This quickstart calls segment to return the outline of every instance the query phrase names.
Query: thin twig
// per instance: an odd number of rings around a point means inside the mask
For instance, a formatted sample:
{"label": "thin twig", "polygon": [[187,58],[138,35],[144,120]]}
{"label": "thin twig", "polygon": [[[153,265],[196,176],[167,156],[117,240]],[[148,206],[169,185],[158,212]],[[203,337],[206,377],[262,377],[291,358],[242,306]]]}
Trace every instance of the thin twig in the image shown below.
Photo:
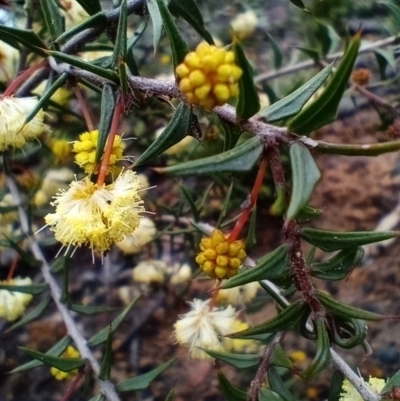
{"label": "thin twig", "polygon": [[[30,248],[35,258],[41,262],[41,270],[44,280],[48,284],[52,298],[56,306],[62,317],[64,323],[70,336],[73,340],[82,357],[87,360],[96,376],[98,376],[100,369],[99,364],[88,347],[85,339],[80,333],[74,320],[65,304],[60,301],[61,297],[61,290],[51,273],[51,268],[46,259],[36,239],[31,233],[29,219],[24,207],[17,185],[14,179],[11,175],[7,174],[6,179],[7,185],[16,205],[18,206],[18,210],[22,232],[23,232],[28,240]],[[110,381],[102,380],[97,377],[97,381],[101,389],[102,394],[110,401],[121,401],[115,390],[114,386]]]}
{"label": "thin twig", "polygon": [[362,378],[357,375],[339,355],[331,348],[330,351],[332,359],[332,363],[336,370],[340,371],[351,383],[354,387],[360,394],[365,401],[381,401],[381,396],[371,390]]}
{"label": "thin twig", "polygon": [[[255,82],[257,83],[265,81],[287,75],[295,72],[313,67],[319,65],[313,60],[307,60],[294,65],[289,66],[282,68],[278,70],[274,70],[264,73],[260,74],[254,78]],[[383,39],[361,47],[358,54],[368,53],[378,48],[383,47],[394,44],[400,40],[400,35],[395,35],[390,37]],[[325,61],[332,61],[343,56],[344,52],[343,51],[330,54],[325,57]]]}

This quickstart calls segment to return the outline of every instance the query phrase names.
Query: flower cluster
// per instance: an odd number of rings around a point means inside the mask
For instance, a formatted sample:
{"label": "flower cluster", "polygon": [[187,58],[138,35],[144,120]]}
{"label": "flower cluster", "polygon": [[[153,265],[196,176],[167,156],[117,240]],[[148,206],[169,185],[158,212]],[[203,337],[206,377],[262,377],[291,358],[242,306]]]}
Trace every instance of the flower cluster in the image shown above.
{"label": "flower cluster", "polygon": [[143,202],[138,192],[142,188],[139,179],[135,172],[128,170],[122,172],[114,182],[108,185],[100,185],[92,183],[89,178],[79,181],[72,182],[69,189],[61,191],[56,197],[52,205],[57,207],[55,213],[49,214],[45,217],[46,223],[55,234],[55,238],[65,246],[72,246],[76,247],[87,245],[97,252],[103,252],[109,249],[113,243],[122,241],[125,235],[131,235],[139,225],[140,215],[144,211]]}
{"label": "flower cluster", "polygon": [[217,302],[220,303],[225,304],[242,305],[248,303],[254,299],[260,286],[257,282],[252,282],[247,284],[227,289],[221,289],[218,291]]}
{"label": "flower cluster", "polygon": [[[80,135],[79,140],[73,143],[73,151],[76,153],[75,160],[80,167],[84,169],[85,173],[90,174],[94,173],[98,167],[95,163],[96,154],[99,136],[99,130],[92,130],[94,131],[84,133]],[[118,173],[120,169],[115,166],[116,162],[122,159],[123,150],[124,148],[121,136],[116,135],[114,141],[112,151],[108,163],[109,172]]]}
{"label": "flower cluster", "polygon": [[244,241],[239,240],[229,243],[222,232],[219,230],[214,230],[209,237],[203,238],[200,243],[201,252],[196,256],[196,261],[205,273],[212,278],[226,279],[236,275],[246,256]]}
{"label": "flower cluster", "polygon": [[24,146],[27,141],[38,137],[44,131],[44,125],[43,121],[44,117],[44,113],[41,109],[32,120],[25,125],[25,121],[28,116],[36,106],[38,102],[37,98],[33,97],[19,98],[9,97],[0,98],[0,151],[4,151],[11,147],[20,148]]}
{"label": "flower cluster", "polygon": [[198,45],[195,52],[191,52],[186,55],[184,62],[178,65],[176,69],[176,74],[180,80],[179,87],[181,91],[185,94],[187,101],[191,104],[199,104],[210,111],[214,106],[224,104],[229,98],[237,96],[239,91],[237,83],[242,74],[242,69],[235,64],[235,56],[233,52],[203,42]]}
{"label": "flower cluster", "polygon": [[69,158],[71,154],[71,146],[69,142],[65,139],[59,138],[54,138],[50,140],[49,146],[53,154],[55,164],[61,164],[66,162]]}
{"label": "flower cluster", "polygon": [[[0,290],[0,317],[5,319],[9,321],[13,321],[20,317],[25,311],[27,306],[31,301],[33,297],[32,295],[21,292],[5,290]],[[10,280],[4,281],[0,281],[0,284],[4,285],[17,286],[25,286],[33,284],[29,277],[25,278],[17,277]]]}
{"label": "flower cluster", "polygon": [[242,322],[235,317],[236,313],[235,309],[231,305],[223,309],[216,309],[210,310],[210,300],[204,301],[195,298],[190,304],[192,309],[187,313],[181,316],[174,326],[174,333],[177,342],[182,345],[188,346],[192,358],[197,359],[212,359],[203,349],[212,351],[225,352],[233,351],[242,352],[250,350],[253,351],[256,346],[256,342],[249,340],[233,340],[224,336],[244,329],[248,327],[247,323]]}
{"label": "flower cluster", "polygon": [[[57,379],[55,380],[67,380],[72,378],[76,376],[78,372],[78,370],[77,369],[67,372],[58,369],[54,367],[51,367],[50,371],[52,375]],[[79,351],[74,348],[73,346],[68,346],[61,356],[61,357],[71,359],[80,357],[80,355]]]}
{"label": "flower cluster", "polygon": [[[342,387],[342,392],[339,401],[363,401],[362,397],[352,384],[346,379],[344,379]],[[367,383],[366,383],[370,389],[379,394],[385,386],[385,380],[377,378],[370,377]]]}

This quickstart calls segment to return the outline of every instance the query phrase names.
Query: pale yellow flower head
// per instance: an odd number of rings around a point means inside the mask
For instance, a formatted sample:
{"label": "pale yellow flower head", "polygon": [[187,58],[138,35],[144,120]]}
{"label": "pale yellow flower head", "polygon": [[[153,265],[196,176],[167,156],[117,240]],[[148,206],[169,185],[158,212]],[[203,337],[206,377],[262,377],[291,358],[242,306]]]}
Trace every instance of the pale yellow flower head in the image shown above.
{"label": "pale yellow flower head", "polygon": [[248,37],[252,35],[256,29],[258,24],[258,19],[256,14],[254,10],[247,10],[246,12],[238,14],[235,18],[231,23],[231,26],[234,32],[239,39],[243,39]]}
{"label": "pale yellow flower head", "polygon": [[[257,353],[260,348],[259,342],[254,340],[246,339],[232,339],[231,346],[231,351],[238,353]],[[249,328],[249,324],[247,322],[243,322],[237,319],[235,321],[235,328],[234,332],[237,332],[245,330]]]}
{"label": "pale yellow flower head", "polygon": [[72,149],[71,145],[68,140],[60,138],[54,138],[50,140],[49,146],[53,154],[55,164],[65,164],[69,159],[71,155],[71,151]]}
{"label": "pale yellow flower head", "polygon": [[[362,397],[350,382],[346,378],[343,383],[342,388],[341,396],[339,401],[364,401]],[[385,386],[385,381],[384,379],[369,377],[369,379],[366,383],[371,390],[379,394]]]}
{"label": "pale yellow flower head", "polygon": [[153,240],[157,232],[157,230],[152,220],[146,217],[142,217],[139,224],[138,228],[130,235],[125,236],[122,241],[116,243],[116,246],[125,254],[132,254],[139,253],[144,246]]}
{"label": "pale yellow flower head", "polygon": [[61,4],[65,10],[63,13],[65,18],[66,29],[69,30],[89,18],[89,16],[82,6],[75,0],[60,0]]}
{"label": "pale yellow flower head", "polygon": [[[51,97],[50,99],[54,102],[62,106],[66,106],[69,102],[70,92],[67,88],[63,87],[59,87]],[[47,85],[48,80],[43,80],[35,89],[33,92],[34,95],[37,95],[41,97],[45,92]]]}
{"label": "pale yellow flower head", "polygon": [[182,345],[188,346],[192,358],[197,359],[211,360],[212,358],[200,348],[213,351],[224,352],[229,352],[232,347],[232,340],[222,336],[235,332],[236,326],[235,309],[231,306],[224,308],[209,310],[210,300],[204,301],[195,298],[190,304],[192,309],[187,313],[181,316],[174,326],[175,330],[174,333],[177,342]]}
{"label": "pale yellow flower head", "polygon": [[16,148],[20,148],[24,146],[27,141],[38,137],[43,132],[44,128],[43,117],[44,119],[44,113],[41,109],[30,122],[24,125],[25,120],[38,103],[37,98],[33,97],[18,98],[10,97],[0,98],[0,151],[3,151],[11,147]]}
{"label": "pale yellow flower head", "polygon": [[219,290],[217,300],[218,302],[226,304],[239,305],[245,304],[251,301],[255,297],[258,290],[261,286],[257,282],[253,282],[244,285],[232,288]]}
{"label": "pale yellow flower head", "polygon": [[140,214],[144,212],[143,202],[139,194],[141,187],[140,182],[135,172],[127,169],[119,175],[115,182],[108,185],[100,185],[92,183],[89,178],[79,181],[72,182],[69,189],[60,192],[56,197],[52,205],[57,207],[55,213],[49,214],[44,219],[55,234],[55,238],[65,246],[79,247],[85,245],[89,247],[95,252],[103,252],[110,249],[111,245],[122,240],[125,235],[130,235],[137,229],[141,218]]}
{"label": "pale yellow flower head", "polygon": [[[54,367],[51,367],[50,371],[53,376],[54,376],[56,380],[67,380],[71,379],[77,375],[79,369],[75,369],[71,371],[67,372],[62,371]],[[80,355],[79,351],[72,346],[68,346],[61,356],[61,357],[71,359],[76,358],[80,358],[81,355]]]}
{"label": "pale yellow flower head", "polygon": [[[0,224],[2,225],[11,223],[15,222],[18,218],[18,214],[17,210],[12,210],[14,211],[10,211],[3,213],[0,214]],[[16,207],[16,205],[13,198],[11,194],[6,194],[0,202],[0,208],[6,208],[10,207],[12,208]]]}
{"label": "pale yellow flower head", "polygon": [[[0,290],[0,317],[5,319],[9,321],[13,321],[23,315],[25,311],[27,306],[31,302],[33,295],[20,292],[5,290]],[[28,277],[24,278],[18,277],[10,280],[0,281],[2,285],[6,284],[12,286],[24,286],[32,284],[32,280]]]}
{"label": "pale yellow flower head", "polygon": [[162,261],[156,260],[148,260],[140,262],[136,267],[132,269],[132,277],[135,282],[140,283],[146,284],[155,283],[162,283],[166,280],[167,272],[168,268],[166,263]]}
{"label": "pale yellow flower head", "polygon": [[19,52],[17,49],[2,41],[0,41],[0,79],[2,82],[9,81],[13,78],[18,68]]}
{"label": "pale yellow flower head", "polygon": [[[80,135],[78,141],[73,142],[73,150],[76,154],[75,161],[80,167],[84,169],[85,173],[90,174],[98,171],[99,166],[96,165],[95,161],[97,148],[99,137],[99,130],[95,130],[90,132],[86,132]],[[118,173],[121,169],[115,166],[117,162],[123,159],[124,144],[120,135],[116,135],[113,144],[112,152],[109,159],[108,164],[109,172]]]}

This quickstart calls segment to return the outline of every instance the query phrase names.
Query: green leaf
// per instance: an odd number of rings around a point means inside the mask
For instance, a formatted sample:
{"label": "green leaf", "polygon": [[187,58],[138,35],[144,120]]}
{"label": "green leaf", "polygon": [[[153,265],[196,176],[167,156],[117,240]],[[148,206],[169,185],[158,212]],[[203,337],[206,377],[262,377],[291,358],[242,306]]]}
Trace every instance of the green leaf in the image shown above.
{"label": "green leaf", "polygon": [[257,261],[257,265],[249,269],[241,271],[239,274],[223,282],[221,288],[226,289],[235,287],[249,283],[266,279],[270,280],[280,276],[288,266],[288,246],[285,244],[280,246]]}
{"label": "green leaf", "polygon": [[328,400],[326,401],[339,401],[341,397],[343,381],[344,381],[344,377],[341,372],[337,371],[335,371],[332,377],[331,382],[328,393]]}
{"label": "green leaf", "polygon": [[184,185],[179,185],[183,195],[188,202],[192,213],[194,222],[198,222],[199,220],[199,212],[200,212],[197,207],[195,202],[188,189],[186,189]]}
{"label": "green leaf", "polygon": [[51,271],[55,273],[57,273],[62,271],[66,268],[69,267],[70,257],[64,256],[63,256],[56,258],[51,268]]}
{"label": "green leaf", "polygon": [[297,401],[295,398],[288,389],[288,387],[286,383],[285,384],[275,368],[271,368],[269,369],[268,370],[268,379],[271,390],[276,393],[285,401]]}
{"label": "green leaf", "polygon": [[[228,207],[229,207],[232,194],[234,186],[234,181],[232,180],[228,190],[224,198],[223,203],[221,208],[221,212],[219,216],[218,220],[215,226],[215,228],[219,229],[223,220],[225,217],[227,213]],[[247,246],[247,241],[246,244]]]}
{"label": "green leaf", "polygon": [[54,367],[64,372],[69,372],[78,368],[84,365],[85,361],[79,358],[66,358],[54,356],[33,350],[23,347],[19,347],[24,353],[48,366]]}
{"label": "green leaf", "polygon": [[[58,6],[55,0],[40,0],[41,9],[43,13],[45,23],[48,30],[51,38],[53,42],[64,32],[65,28],[65,22],[64,18],[61,14]],[[58,50],[59,46],[58,43],[54,43],[54,48]]]}
{"label": "green leaf", "polygon": [[332,64],[326,67],[294,92],[264,109],[260,111],[257,115],[264,117],[269,122],[273,122],[285,119],[298,113],[306,103],[327,79],[331,73],[332,69]]}
{"label": "green leaf", "polygon": [[395,73],[396,69],[396,60],[393,51],[384,49],[375,49],[374,52],[375,55],[378,63],[380,74],[382,80],[386,79],[386,69],[387,65],[390,65]]}
{"label": "green leaf", "polygon": [[[63,353],[66,348],[67,348],[71,341],[71,337],[65,336],[67,337],[64,337],[54,345],[51,349],[46,352],[46,355],[55,356],[57,356]],[[9,372],[9,374],[22,372],[30,370],[43,365],[43,363],[38,360],[34,360],[24,364],[16,368]]]}
{"label": "green leaf", "polygon": [[[90,346],[95,346],[107,341],[108,335],[110,329],[109,325],[101,330],[89,339],[88,344]],[[137,301],[138,297],[132,301],[128,306],[111,324],[111,331],[114,332],[119,326],[131,310]]]}
{"label": "green leaf", "polygon": [[226,399],[230,401],[246,401],[247,397],[247,393],[233,386],[225,376],[222,372],[218,371],[218,381],[222,391]]}
{"label": "green leaf", "polygon": [[163,25],[168,37],[170,44],[172,53],[172,57],[174,69],[178,64],[182,63],[186,55],[189,51],[189,48],[187,44],[183,39],[175,22],[171,14],[163,0],[156,0],[162,19]]}
{"label": "green leaf", "polygon": [[249,226],[248,230],[248,234],[246,240],[246,248],[249,253],[256,245],[257,243],[257,235],[256,231],[257,227],[257,205],[255,205],[252,210],[251,213]]}
{"label": "green leaf", "polygon": [[239,88],[239,93],[238,102],[236,108],[237,117],[240,119],[248,119],[258,112],[260,108],[260,104],[258,94],[253,79],[253,72],[239,41],[238,40],[234,43],[233,48],[235,55],[235,63],[242,69],[243,73],[238,82]]}
{"label": "green leaf", "polygon": [[120,392],[136,391],[141,390],[148,388],[151,383],[161,374],[166,370],[174,363],[176,359],[174,358],[147,373],[142,375],[131,378],[116,385],[116,390]]}
{"label": "green leaf", "polygon": [[317,342],[317,349],[316,354],[312,362],[303,373],[303,378],[311,378],[319,373],[329,365],[331,361],[330,350],[330,342],[329,337],[327,331],[325,327],[325,318],[316,318]]}
{"label": "green leaf", "polygon": [[8,242],[9,246],[10,247],[16,251],[21,259],[22,260],[30,266],[33,267],[40,267],[42,264],[42,262],[38,260],[32,255],[29,253],[24,251],[16,242],[11,239],[6,237],[6,241]]}
{"label": "green leaf", "polygon": [[101,106],[101,110],[99,126],[99,136],[96,150],[95,163],[99,164],[103,155],[104,149],[106,144],[110,129],[113,117],[116,104],[114,89],[111,85],[104,85],[102,93]]}
{"label": "green leaf", "polygon": [[122,0],[120,8],[120,12],[117,33],[113,55],[113,64],[112,64],[114,68],[118,66],[122,60],[123,63],[126,59],[127,47],[127,0]]}
{"label": "green leaf", "polygon": [[283,185],[278,185],[276,188],[276,199],[269,209],[269,213],[273,216],[281,216],[285,214],[287,209],[286,194],[286,187]]}
{"label": "green leaf", "polygon": [[348,47],[336,71],[324,90],[318,98],[289,121],[288,128],[293,132],[300,135],[309,133],[323,126],[328,124],[336,119],[337,110],[348,81],[350,77],[355,62],[357,58],[361,38],[361,34],[359,31],[353,38]]}
{"label": "green leaf", "polygon": [[396,26],[399,26],[400,24],[400,7],[397,6],[395,1],[382,1],[384,0],[380,1],[379,0],[378,4],[382,4],[386,6],[389,9],[393,16],[395,21]]}
{"label": "green leaf", "polygon": [[252,137],[240,145],[226,152],[201,159],[190,161],[169,167],[156,169],[158,172],[177,175],[198,175],[214,173],[240,171],[242,172],[251,170],[261,154],[264,146],[260,139],[257,137]]}
{"label": "green leaf", "polygon": [[149,19],[147,16],[135,31],[131,38],[128,40],[127,45],[127,50],[129,51],[135,46],[138,41],[142,36],[146,29],[148,24]]}
{"label": "green leaf", "polygon": [[362,247],[355,248],[351,248],[340,251],[340,252],[327,261],[315,263],[310,266],[311,268],[310,272],[312,276],[318,278],[326,280],[341,280],[345,278],[349,273],[353,267],[360,263],[364,254],[364,251]]}
{"label": "green leaf", "polygon": [[299,143],[294,143],[290,148],[290,155],[292,175],[293,185],[292,193],[290,203],[287,212],[287,219],[291,220],[296,217],[302,208],[305,207],[309,200],[316,183],[320,180],[321,175],[317,166],[309,150]]}
{"label": "green leaf", "polygon": [[95,396],[90,399],[89,401],[106,401],[106,398],[101,394],[99,394]]}
{"label": "green leaf", "polygon": [[48,50],[47,54],[55,58],[71,65],[92,73],[99,76],[107,79],[116,83],[120,82],[117,74],[113,71],[109,69],[103,68],[98,66],[93,63],[85,62],[81,58],[63,53],[64,52],[52,51]]}
{"label": "green leaf", "polygon": [[274,68],[276,69],[280,69],[282,65],[283,56],[281,51],[278,45],[272,36],[267,32],[265,32],[268,38],[269,43],[271,46],[272,51],[274,56]]}
{"label": "green leaf", "polygon": [[197,32],[200,36],[210,44],[214,44],[213,38],[210,34],[205,28],[203,19],[200,11],[195,1],[196,0],[172,0],[169,4],[169,8],[172,13],[177,15],[181,17],[187,21]]}
{"label": "green leaf", "polygon": [[163,23],[162,19],[157,2],[157,0],[147,0],[147,6],[152,23],[153,31],[153,43],[154,53],[156,53],[161,37],[162,33]]}
{"label": "green leaf", "polygon": [[279,343],[275,347],[270,359],[270,364],[272,365],[279,366],[284,368],[291,369],[293,368],[293,363],[285,353],[283,349]]}
{"label": "green leaf", "polygon": [[220,120],[224,133],[224,149],[223,147],[224,152],[234,148],[236,145],[239,139],[242,134],[242,130],[237,125],[233,125],[226,122],[222,120]]}
{"label": "green leaf", "polygon": [[63,33],[55,41],[59,43],[64,42],[73,37],[79,33],[87,29],[96,27],[105,26],[107,22],[107,18],[104,12],[98,12],[78,25]]}
{"label": "green leaf", "polygon": [[327,252],[331,252],[343,249],[356,247],[372,243],[378,242],[397,237],[398,233],[393,231],[379,232],[374,231],[368,232],[369,231],[361,232],[336,232],[307,228],[303,228],[302,231],[302,238],[311,244]]}
{"label": "green leaf", "polygon": [[316,61],[318,61],[320,57],[320,52],[317,50],[313,48],[301,47],[295,47],[299,50],[304,53],[311,58]]}
{"label": "green leaf", "polygon": [[113,333],[110,326],[109,330],[106,345],[105,353],[100,367],[99,378],[102,380],[109,380],[110,378],[111,369],[112,363],[112,349]]}
{"label": "green leaf", "polygon": [[0,34],[3,40],[4,35],[4,40],[9,39],[14,40],[19,43],[23,45],[35,53],[43,57],[47,57],[47,52],[44,50],[48,48],[47,47],[37,34],[30,30],[20,29],[0,25]]}
{"label": "green leaf", "polygon": [[100,0],[77,0],[77,1],[85,10],[89,15],[93,15],[101,11],[102,10],[101,7]]}
{"label": "green leaf", "polygon": [[274,392],[267,388],[261,388],[259,392],[259,396],[258,399],[260,401],[283,401],[283,399]]}
{"label": "green leaf", "polygon": [[340,38],[332,26],[324,24],[318,21],[317,20],[318,27],[317,34],[317,38],[321,44],[322,48],[322,55],[325,56],[329,53],[336,50],[340,42]]}
{"label": "green leaf", "polygon": [[332,342],[338,345],[342,348],[351,349],[355,347],[364,343],[366,338],[368,328],[364,320],[351,318],[351,319],[342,320],[342,319],[336,317],[335,324],[333,328],[333,335]]}
{"label": "green leaf", "polygon": [[303,302],[301,300],[297,300],[285,309],[280,312],[275,317],[268,321],[239,332],[230,334],[225,337],[232,338],[238,338],[245,339],[249,336],[256,334],[260,334],[271,333],[284,330],[287,330],[296,325],[301,317],[304,306]]}
{"label": "green leaf", "polygon": [[145,151],[134,164],[138,165],[143,164],[156,157],[171,147],[179,142],[189,134],[192,115],[192,109],[188,104],[181,102],[178,106],[172,118],[167,126],[161,134]]}
{"label": "green leaf", "polygon": [[310,12],[305,6],[302,0],[290,0],[291,2],[291,3],[300,8],[304,11],[311,14]]}
{"label": "green leaf", "polygon": [[14,324],[9,328],[8,328],[6,332],[9,332],[23,326],[24,325],[40,317],[43,312],[47,307],[51,301],[51,297],[48,295],[44,297],[44,298],[35,308],[28,313],[23,316],[18,322]]}
{"label": "green leaf", "polygon": [[384,393],[389,391],[393,389],[394,386],[400,386],[400,370],[399,370],[391,377],[389,379],[386,383],[382,390],[381,390],[380,394],[384,394]]}
{"label": "green leaf", "polygon": [[75,312],[87,315],[90,315],[102,313],[113,312],[121,308],[116,307],[105,306],[91,305],[85,305],[77,304],[72,302],[68,302],[68,309],[69,309]]}
{"label": "green leaf", "polygon": [[328,295],[318,291],[316,295],[318,299],[321,303],[329,312],[335,316],[345,319],[351,318],[364,320],[371,321],[380,321],[384,319],[382,315],[357,308],[351,306],[340,302],[336,300]]}
{"label": "green leaf", "polygon": [[32,120],[36,115],[43,107],[58,89],[64,85],[67,80],[68,76],[68,74],[66,73],[62,73],[46,92],[43,94],[35,107],[28,115],[25,121],[25,125],[26,124]]}
{"label": "green leaf", "polygon": [[220,352],[208,350],[204,349],[205,352],[212,357],[219,360],[231,365],[239,369],[244,369],[256,366],[258,366],[262,358],[258,355],[244,354],[240,354]]}
{"label": "green leaf", "polygon": [[296,220],[301,223],[309,221],[322,215],[323,211],[322,209],[317,209],[312,207],[308,205],[307,205],[301,209],[296,217]]}
{"label": "green leaf", "polygon": [[0,290],[7,290],[13,292],[18,292],[35,295],[39,294],[46,290],[48,288],[46,284],[42,283],[44,284],[22,285],[14,285],[0,284]]}
{"label": "green leaf", "polygon": [[165,400],[166,401],[173,401],[174,399],[174,389],[172,388],[169,392]]}

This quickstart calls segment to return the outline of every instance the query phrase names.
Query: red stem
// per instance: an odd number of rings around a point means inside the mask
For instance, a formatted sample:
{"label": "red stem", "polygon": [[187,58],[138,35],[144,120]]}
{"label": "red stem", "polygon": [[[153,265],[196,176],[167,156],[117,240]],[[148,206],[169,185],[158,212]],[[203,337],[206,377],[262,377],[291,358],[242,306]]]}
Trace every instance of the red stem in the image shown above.
{"label": "red stem", "polygon": [[48,62],[48,60],[47,59],[31,67],[24,71],[14,79],[6,89],[2,96],[2,97],[11,96],[18,88],[18,87],[30,77],[32,76],[32,74],[43,67],[47,66]]}
{"label": "red stem", "polygon": [[216,306],[218,294],[220,289],[221,281],[219,278],[217,284],[212,290],[212,296],[211,301],[209,307],[209,311],[211,312],[214,308]]}
{"label": "red stem", "polygon": [[7,276],[7,281],[13,280],[11,279],[13,278],[19,259],[19,255],[15,256],[10,267],[10,269]]}
{"label": "red stem", "polygon": [[114,110],[113,118],[105,150],[103,156],[98,177],[97,184],[100,186],[104,184],[105,178],[108,172],[108,165],[109,161],[112,151],[117,129],[118,128],[119,118],[121,114],[123,106],[122,102],[118,101]]}
{"label": "red stem", "polygon": [[268,164],[267,160],[264,156],[261,161],[255,181],[250,195],[250,203],[245,207],[243,211],[230,234],[228,238],[228,242],[232,243],[237,239],[247,221],[250,214],[255,204],[263,182],[266,170]]}
{"label": "red stem", "polygon": [[85,100],[78,86],[75,86],[74,89],[75,94],[82,111],[88,130],[89,131],[93,131],[94,127],[90,113]]}
{"label": "red stem", "polygon": [[78,372],[78,374],[70,384],[67,389],[65,393],[60,400],[61,401],[68,401],[69,399],[79,386],[81,385],[84,374],[84,372]]}

